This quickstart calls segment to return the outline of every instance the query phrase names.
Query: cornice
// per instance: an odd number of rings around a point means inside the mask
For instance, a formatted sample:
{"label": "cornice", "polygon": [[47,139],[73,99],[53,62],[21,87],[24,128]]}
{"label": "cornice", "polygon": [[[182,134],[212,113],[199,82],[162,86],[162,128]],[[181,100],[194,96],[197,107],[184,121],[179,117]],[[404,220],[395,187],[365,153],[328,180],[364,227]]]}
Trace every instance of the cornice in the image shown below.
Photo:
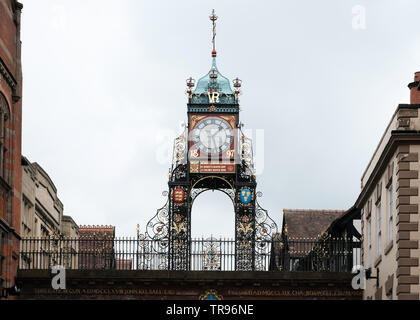
{"label": "cornice", "polygon": [[399,110],[404,109],[418,109],[420,108],[420,104],[399,104],[391,118],[391,119],[388,124],[374,152],[369,161],[369,162],[362,175],[362,179],[363,179],[367,172],[371,164],[383,141],[388,130],[394,121],[395,118]]}
{"label": "cornice", "polygon": [[[53,227],[59,228],[60,222],[56,220],[48,210],[40,203],[39,199],[35,199],[35,213],[39,213],[37,214],[39,218],[48,224]],[[60,213],[59,213],[60,215],[62,214]]]}
{"label": "cornice", "polygon": [[373,170],[358,197],[355,203],[354,207],[361,209],[362,205],[367,199],[373,190],[382,173],[385,169],[390,159],[394,153],[398,145],[405,144],[420,144],[420,131],[411,131],[393,130],[391,133],[391,137],[385,147]]}
{"label": "cornice", "polygon": [[210,114],[215,113],[239,113],[239,105],[237,104],[208,104],[202,103],[204,104],[198,104],[188,103],[188,113],[206,113]]}
{"label": "cornice", "polygon": [[[53,190],[55,194],[57,193],[57,189],[55,185],[50,177],[46,171],[36,162],[35,162],[31,164],[35,169],[36,167],[37,172],[43,177]],[[48,190],[48,187],[47,186],[43,186],[46,187]]]}

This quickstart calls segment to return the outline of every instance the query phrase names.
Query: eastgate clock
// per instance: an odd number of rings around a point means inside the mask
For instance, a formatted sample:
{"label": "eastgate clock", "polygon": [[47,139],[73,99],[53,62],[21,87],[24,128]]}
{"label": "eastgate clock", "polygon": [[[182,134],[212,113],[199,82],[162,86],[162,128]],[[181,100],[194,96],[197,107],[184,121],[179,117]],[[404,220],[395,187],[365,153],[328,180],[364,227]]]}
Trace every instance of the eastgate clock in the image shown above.
{"label": "eastgate clock", "polygon": [[233,130],[230,124],[225,120],[219,117],[211,116],[203,119],[198,122],[192,131],[191,138],[195,147],[195,149],[200,150],[200,154],[203,155],[207,154],[210,155],[220,155],[230,150],[232,144],[234,140],[234,135]]}

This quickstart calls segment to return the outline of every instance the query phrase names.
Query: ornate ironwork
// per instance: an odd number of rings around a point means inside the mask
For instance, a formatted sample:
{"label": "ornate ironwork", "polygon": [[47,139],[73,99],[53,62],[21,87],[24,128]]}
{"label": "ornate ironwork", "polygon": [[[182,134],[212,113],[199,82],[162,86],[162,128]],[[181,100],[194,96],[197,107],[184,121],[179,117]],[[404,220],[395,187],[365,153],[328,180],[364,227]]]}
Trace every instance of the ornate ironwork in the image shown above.
{"label": "ornate ironwork", "polygon": [[142,270],[168,270],[168,251],[169,241],[166,239],[157,240],[155,241],[150,239],[147,235],[143,234],[138,234],[137,239],[137,254],[136,252],[137,269]]}
{"label": "ornate ironwork", "polygon": [[255,217],[256,221],[255,244],[255,270],[263,270],[264,267],[271,258],[272,246],[272,240],[274,235],[275,237],[278,233],[278,228],[276,223],[269,216],[267,210],[261,207],[257,200],[256,203],[256,213]]}
{"label": "ornate ironwork", "polygon": [[221,270],[221,243],[216,238],[212,237],[210,237],[203,242],[204,251],[203,254],[203,269],[207,271]]}
{"label": "ornate ironwork", "polygon": [[[189,270],[190,268],[189,262],[191,257],[189,255],[190,251],[189,245],[190,235],[190,211],[188,203],[189,203],[189,188],[181,186],[171,186],[169,193],[169,220],[168,224],[169,236],[169,268],[172,270]],[[178,194],[184,194],[180,198]]]}
{"label": "ornate ironwork", "polygon": [[[167,253],[167,268],[174,270],[189,270],[194,267],[191,259],[194,254],[191,239],[191,215],[193,203],[201,193],[211,190],[221,191],[229,196],[232,201],[235,213],[235,239],[234,262],[231,267],[235,270],[254,270],[263,268],[271,251],[271,237],[273,232],[277,232],[277,227],[266,211],[259,206],[256,200],[257,195],[252,140],[246,137],[239,124],[239,132],[227,147],[228,154],[221,148],[201,148],[199,153],[195,148],[190,149],[189,130],[197,134],[194,124],[198,115],[204,120],[204,113],[231,119],[231,129],[237,126],[239,119],[239,96],[243,82],[239,78],[233,79],[233,92],[229,81],[217,70],[215,41],[217,17],[213,9],[210,19],[213,25],[213,60],[211,69],[208,74],[196,82],[190,77],[187,81],[189,124],[181,135],[174,141],[172,165],[169,171],[167,202],[147,224],[146,236],[153,240],[164,241],[164,246],[160,248],[142,246],[140,252]],[[215,243],[210,240],[205,257],[205,264],[212,268],[217,268]],[[204,162],[211,159],[217,162],[216,166],[204,166]],[[194,157],[194,161],[190,161],[189,156]],[[198,142],[201,135],[196,135]]]}
{"label": "ornate ironwork", "polygon": [[168,239],[168,234],[169,226],[168,228],[169,220],[169,198],[162,208],[158,209],[156,215],[147,223],[146,228],[146,234],[149,239],[156,240]]}
{"label": "ornate ironwork", "polygon": [[174,140],[172,167],[173,172],[179,165],[185,165],[187,162],[187,128],[185,128],[183,133],[178,137]]}
{"label": "ornate ironwork", "polygon": [[191,205],[192,205],[197,197],[201,194],[207,191],[219,191],[225,193],[232,201],[234,204],[235,198],[235,191],[231,189],[224,189],[220,188],[216,189],[206,188],[194,188],[191,193]]}
{"label": "ornate ironwork", "polygon": [[269,217],[268,212],[266,209],[262,208],[258,202],[257,200],[256,203],[256,217],[255,215],[256,223],[256,232],[255,237],[256,241],[267,241],[271,240],[273,234],[278,233],[278,228],[276,223]]}
{"label": "ornate ironwork", "polygon": [[253,158],[253,146],[252,141],[251,139],[246,137],[242,131],[241,127],[239,131],[240,132],[239,145],[239,156],[240,156],[239,160],[241,164],[241,177],[245,179],[249,179],[251,177],[255,175],[254,163]]}
{"label": "ornate ironwork", "polygon": [[[130,270],[173,270],[170,262],[172,258],[168,250],[162,252],[158,249],[168,245],[168,240],[152,240],[144,234],[138,234],[137,238],[97,238],[93,237],[83,238],[61,238],[58,243],[53,238],[22,238],[20,245],[20,254],[19,269],[37,269],[46,270],[51,269],[50,260],[59,265],[65,265],[66,269],[83,270],[99,269]],[[353,266],[360,264],[360,242],[344,238],[321,237],[313,239],[288,239],[284,241],[277,236],[268,241],[258,242],[265,248],[272,248],[270,252],[264,251],[265,259],[257,260],[254,271],[311,271],[334,272],[350,272]],[[220,271],[249,270],[250,264],[242,260],[238,263],[238,241],[210,237],[206,239],[192,239],[187,242],[187,247],[193,248],[190,257],[191,270],[210,271]],[[240,251],[241,254],[250,254],[248,242],[242,242],[244,251]],[[72,248],[72,252],[69,256],[62,248]]]}
{"label": "ornate ironwork", "polygon": [[[268,216],[268,212],[259,205],[255,198],[262,193],[256,191],[255,173],[253,159],[252,140],[248,138],[240,131],[239,146],[240,162],[238,168],[239,177],[225,175],[197,175],[191,178],[188,173],[189,169],[187,135],[186,129],[183,134],[175,140],[173,162],[170,174],[170,189],[165,195],[168,199],[166,203],[147,224],[146,237],[152,240],[162,240],[159,245],[149,246],[144,245],[139,249],[146,254],[153,253],[160,255],[167,254],[167,259],[162,260],[166,262],[161,265],[172,270],[191,270],[191,216],[192,206],[196,198],[204,192],[211,190],[221,191],[230,197],[233,203],[235,212],[235,262],[233,266],[235,270],[262,270],[270,259],[272,234],[277,232],[277,224]],[[205,261],[212,268],[217,268],[209,257],[213,251],[209,251]],[[215,248],[211,245],[209,250]],[[148,261],[144,260],[143,265]]]}

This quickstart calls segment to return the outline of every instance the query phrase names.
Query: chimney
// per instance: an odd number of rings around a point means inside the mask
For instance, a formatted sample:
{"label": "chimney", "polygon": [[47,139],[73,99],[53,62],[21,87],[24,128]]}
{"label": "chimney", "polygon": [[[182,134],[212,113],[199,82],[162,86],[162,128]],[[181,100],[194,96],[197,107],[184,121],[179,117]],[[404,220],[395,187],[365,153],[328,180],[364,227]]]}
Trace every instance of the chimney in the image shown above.
{"label": "chimney", "polygon": [[414,78],[414,82],[410,83],[408,86],[410,90],[410,104],[420,104],[420,71],[418,72],[416,72]]}

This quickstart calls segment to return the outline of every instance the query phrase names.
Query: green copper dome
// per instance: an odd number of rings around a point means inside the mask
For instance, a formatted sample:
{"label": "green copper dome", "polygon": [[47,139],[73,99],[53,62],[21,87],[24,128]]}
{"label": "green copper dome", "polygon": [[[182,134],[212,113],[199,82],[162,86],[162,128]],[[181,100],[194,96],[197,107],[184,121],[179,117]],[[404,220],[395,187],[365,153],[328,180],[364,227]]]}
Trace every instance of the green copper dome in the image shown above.
{"label": "green copper dome", "polygon": [[230,85],[229,80],[220,73],[217,68],[216,63],[216,59],[214,56],[212,63],[210,71],[203,77],[199,79],[196,87],[193,93],[196,94],[207,94],[210,90],[216,89],[220,93],[227,94],[231,95],[233,92]]}

